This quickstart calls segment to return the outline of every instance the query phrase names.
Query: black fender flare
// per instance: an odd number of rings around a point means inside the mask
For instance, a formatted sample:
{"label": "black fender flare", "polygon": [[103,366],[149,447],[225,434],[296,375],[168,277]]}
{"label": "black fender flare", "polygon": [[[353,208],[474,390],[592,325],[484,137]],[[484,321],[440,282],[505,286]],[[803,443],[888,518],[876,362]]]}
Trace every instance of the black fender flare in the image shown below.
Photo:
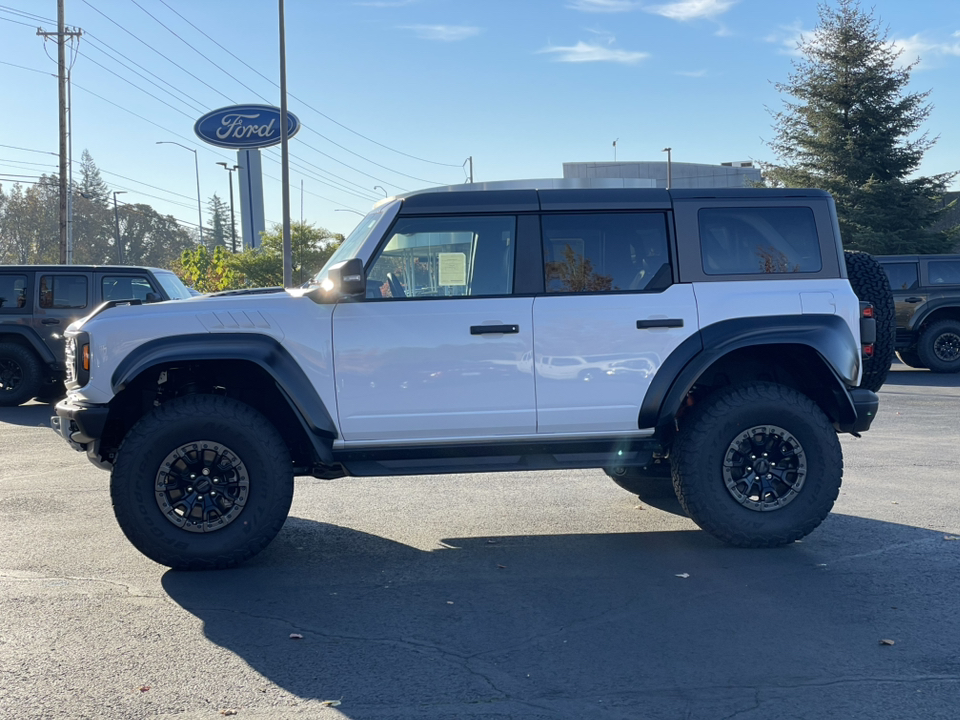
{"label": "black fender flare", "polygon": [[960,313],[960,301],[956,298],[938,298],[929,301],[920,306],[915,314],[909,319],[908,330],[914,334],[929,318],[933,313],[944,308],[953,308]]}
{"label": "black fender flare", "polygon": [[147,368],[163,363],[214,360],[241,360],[251,362],[259,366],[273,378],[277,387],[304,428],[323,462],[332,464],[331,440],[338,437],[337,427],[318,393],[300,366],[283,346],[272,336],[254,333],[218,333],[186,335],[152,340],[134,349],[119,363],[110,381],[115,396]]}
{"label": "black fender flare", "polygon": [[47,365],[58,369],[61,368],[61,364],[50,349],[46,345],[34,329],[28,326],[12,325],[3,325],[0,331],[0,335],[16,335],[24,338],[34,351],[39,355],[42,362]]}
{"label": "black fender flare", "polygon": [[824,361],[835,379],[835,385],[832,389],[840,404],[842,423],[856,419],[856,410],[847,388],[854,386],[860,367],[860,350],[845,320],[837,315],[801,315],[753,317],[726,320],[705,327],[679,345],[666,359],[654,377],[641,405],[638,421],[640,429],[662,426],[672,421],[697,379],[715,362],[731,352],[747,347],[762,345],[803,345],[812,348]]}

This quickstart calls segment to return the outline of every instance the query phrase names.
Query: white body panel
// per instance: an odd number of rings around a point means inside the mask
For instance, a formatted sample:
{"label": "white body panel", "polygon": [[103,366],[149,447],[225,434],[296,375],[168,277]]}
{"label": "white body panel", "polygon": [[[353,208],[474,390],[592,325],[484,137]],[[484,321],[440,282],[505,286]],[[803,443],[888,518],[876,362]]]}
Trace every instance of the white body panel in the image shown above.
{"label": "white body panel", "polygon": [[[535,351],[538,430],[542,434],[555,433],[600,432],[630,433],[638,430],[639,409],[650,383],[666,357],[683,341],[698,330],[696,299],[691,285],[675,285],[660,293],[570,295],[537,297],[534,303]],[[638,329],[637,320],[682,319],[683,327]]]}
{"label": "white body panel", "polygon": [[[426,439],[434,440],[508,436],[536,433],[536,407],[533,376],[528,359],[533,347],[532,298],[495,298],[345,303],[336,306],[333,319],[338,412],[342,437],[347,443],[359,441]],[[519,325],[519,333],[470,335],[471,325]]]}
{"label": "white body panel", "polygon": [[696,295],[701,328],[732,318],[759,317],[780,315],[825,314],[838,315],[843,318],[850,329],[855,341],[859,346],[859,300],[846,279],[834,279],[774,280],[763,280],[693,283],[692,287]]}

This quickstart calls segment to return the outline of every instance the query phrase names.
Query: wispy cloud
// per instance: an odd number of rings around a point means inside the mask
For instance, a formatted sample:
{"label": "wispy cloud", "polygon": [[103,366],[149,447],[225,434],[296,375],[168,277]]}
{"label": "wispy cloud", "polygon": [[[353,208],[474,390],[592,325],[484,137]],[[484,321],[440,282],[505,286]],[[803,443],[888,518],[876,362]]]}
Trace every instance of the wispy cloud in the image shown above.
{"label": "wispy cloud", "polygon": [[701,19],[713,19],[726,12],[740,0],[677,0],[673,2],[646,6],[642,8],[647,12],[657,14],[671,19],[684,22]]}
{"label": "wispy cloud", "polygon": [[412,30],[419,38],[429,40],[448,42],[460,41],[480,34],[482,30],[478,27],[468,26],[434,25],[411,25],[409,26],[402,26],[402,29]]}
{"label": "wispy cloud", "polygon": [[767,35],[764,39],[765,42],[778,45],[778,54],[788,55],[796,57],[801,54],[798,48],[801,41],[813,38],[815,34],[815,30],[803,30],[801,21],[796,21],[789,25],[780,26],[777,30]]}
{"label": "wispy cloud", "polygon": [[631,0],[572,0],[567,4],[567,8],[584,12],[603,13],[615,13],[628,12],[640,8],[642,3]]}
{"label": "wispy cloud", "polygon": [[960,32],[954,32],[951,37],[957,40],[938,41],[930,38],[922,32],[907,38],[894,39],[891,44],[893,49],[901,51],[898,62],[903,67],[921,59],[918,68],[938,66],[943,59],[952,56],[960,56]]}
{"label": "wispy cloud", "polygon": [[675,71],[674,74],[680,76],[694,78],[699,78],[706,77],[708,73],[704,68],[700,70],[692,71]]}
{"label": "wispy cloud", "polygon": [[579,41],[575,46],[549,46],[537,52],[552,55],[555,61],[560,62],[580,63],[585,62],[610,62],[631,65],[636,64],[649,57],[649,53],[623,50],[611,47],[613,40],[612,36],[604,42],[587,42]]}

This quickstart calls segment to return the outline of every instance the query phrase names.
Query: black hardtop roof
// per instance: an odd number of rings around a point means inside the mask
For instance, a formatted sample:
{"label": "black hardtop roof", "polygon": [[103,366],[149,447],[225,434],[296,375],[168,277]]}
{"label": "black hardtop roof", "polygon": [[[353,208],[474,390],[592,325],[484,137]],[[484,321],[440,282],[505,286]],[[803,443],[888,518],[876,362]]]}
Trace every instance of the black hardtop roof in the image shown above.
{"label": "black hardtop roof", "polygon": [[7,270],[32,271],[70,271],[81,272],[104,271],[119,273],[129,273],[149,271],[154,272],[173,272],[166,269],[147,266],[109,265],[87,265],[33,264],[25,265],[5,264],[0,264],[0,271]]}
{"label": "black hardtop roof", "polygon": [[879,261],[898,262],[917,262],[922,259],[931,260],[960,260],[960,254],[911,254],[907,255],[877,255],[873,256]]}
{"label": "black hardtop roof", "polygon": [[691,189],[622,188],[557,188],[471,189],[467,186],[452,186],[452,188],[430,189],[402,196],[401,214],[476,212],[533,212],[542,210],[613,209],[669,209],[675,200],[712,199],[735,199],[754,200],[762,198],[829,198],[828,192],[816,189],[769,188],[713,188]]}

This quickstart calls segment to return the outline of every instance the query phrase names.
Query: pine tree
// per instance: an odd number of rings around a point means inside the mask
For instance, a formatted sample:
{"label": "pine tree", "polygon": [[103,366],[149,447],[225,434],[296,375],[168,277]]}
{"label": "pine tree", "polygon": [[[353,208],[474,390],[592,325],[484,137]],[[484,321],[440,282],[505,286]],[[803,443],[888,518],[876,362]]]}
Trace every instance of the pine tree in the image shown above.
{"label": "pine tree", "polygon": [[885,29],[855,0],[837,0],[835,8],[824,3],[819,6],[819,22],[812,37],[803,38],[797,47],[802,54],[787,82],[775,84],[778,90],[794,100],[784,99],[784,111],[774,113],[776,136],[770,145],[782,162],[766,169],[767,181],[786,187],[814,187],[830,191],[836,201],[842,236],[846,247],[879,254],[946,252],[955,241],[957,229],[936,232],[930,229],[943,212],[941,197],[956,173],[911,178],[926,152],[937,142],[925,133],[917,134],[932,111],[927,92],[906,92],[915,62],[902,68],[896,65],[900,52],[891,46]]}
{"label": "pine tree", "polygon": [[84,149],[81,159],[80,180],[77,190],[86,199],[106,205],[110,192],[107,184],[103,181],[100,172],[88,150]]}
{"label": "pine tree", "polygon": [[208,212],[211,217],[209,225],[209,237],[206,244],[211,251],[217,247],[228,247],[232,249],[232,240],[230,228],[230,217],[229,208],[219,196],[215,193],[208,202]]}

